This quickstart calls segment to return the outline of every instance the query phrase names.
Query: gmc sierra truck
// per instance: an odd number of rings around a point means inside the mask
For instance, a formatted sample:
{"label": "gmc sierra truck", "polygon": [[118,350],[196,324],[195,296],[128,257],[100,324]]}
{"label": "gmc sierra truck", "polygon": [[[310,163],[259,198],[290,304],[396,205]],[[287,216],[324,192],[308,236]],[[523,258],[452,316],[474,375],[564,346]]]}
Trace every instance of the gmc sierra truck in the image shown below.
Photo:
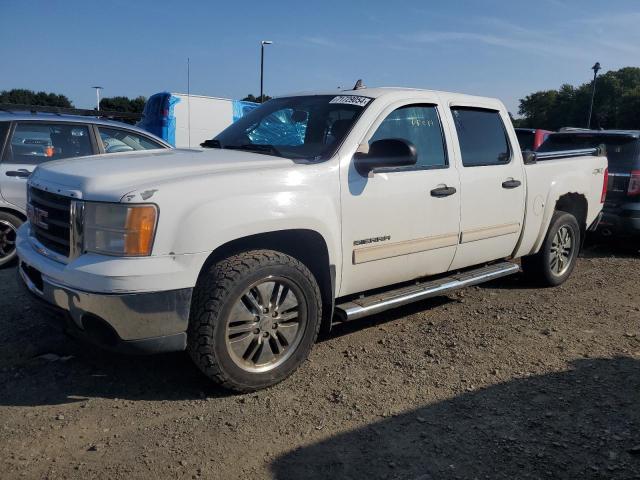
{"label": "gmc sierra truck", "polygon": [[273,385],[287,377],[306,359],[320,331],[327,331],[333,323],[352,320],[523,270],[542,286],[562,284],[573,271],[584,234],[600,217],[607,181],[607,160],[595,149],[546,154],[522,153],[507,111],[499,100],[444,92],[393,88],[368,88],[357,85],[353,90],[289,96],[270,100],[203,144],[204,149],[135,152],[56,161],[40,165],[28,180],[28,220],[17,235],[20,277],[33,296],[62,315],[66,331],[107,348],[146,353],[187,350],[196,364],[209,378],[235,391],[249,391]]}

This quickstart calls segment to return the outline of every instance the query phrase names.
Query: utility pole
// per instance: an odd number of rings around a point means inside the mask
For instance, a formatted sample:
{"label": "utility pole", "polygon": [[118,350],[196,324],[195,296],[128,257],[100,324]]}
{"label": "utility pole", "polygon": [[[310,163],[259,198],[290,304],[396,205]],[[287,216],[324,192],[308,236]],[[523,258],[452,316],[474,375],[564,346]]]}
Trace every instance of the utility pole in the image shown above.
{"label": "utility pole", "polygon": [[596,88],[596,79],[598,72],[601,68],[600,63],[596,62],[591,68],[594,72],[591,98],[588,118],[587,127],[589,130],[591,127],[591,121],[594,101]]}
{"label": "utility pole", "polygon": [[262,42],[261,40],[261,52],[260,75],[260,103],[264,102],[263,84],[264,72],[264,46],[266,45],[270,45],[274,42],[270,41],[263,40]]}
{"label": "utility pole", "polygon": [[100,90],[102,90],[104,88],[100,86],[94,86],[90,88],[94,88],[96,91],[96,110],[99,111],[100,109]]}
{"label": "utility pole", "polygon": [[187,117],[188,139],[188,148],[192,148],[190,143],[191,141],[190,122],[190,68],[190,59],[191,58],[187,57]]}

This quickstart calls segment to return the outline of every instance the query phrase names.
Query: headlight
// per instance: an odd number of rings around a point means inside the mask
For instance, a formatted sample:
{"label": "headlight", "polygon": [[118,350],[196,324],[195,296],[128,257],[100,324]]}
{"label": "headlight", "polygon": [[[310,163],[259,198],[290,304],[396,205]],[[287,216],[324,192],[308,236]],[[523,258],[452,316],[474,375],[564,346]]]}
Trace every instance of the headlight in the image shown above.
{"label": "headlight", "polygon": [[119,256],[147,256],[151,254],[158,215],[157,207],[151,204],[139,205],[127,205],[90,202],[86,202],[84,208],[84,251]]}

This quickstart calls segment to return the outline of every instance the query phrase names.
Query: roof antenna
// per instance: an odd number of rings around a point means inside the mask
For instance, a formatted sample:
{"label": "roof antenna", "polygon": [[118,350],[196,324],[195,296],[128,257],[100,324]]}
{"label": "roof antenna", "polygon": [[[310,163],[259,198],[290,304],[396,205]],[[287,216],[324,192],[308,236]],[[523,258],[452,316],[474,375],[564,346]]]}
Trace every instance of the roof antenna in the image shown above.
{"label": "roof antenna", "polygon": [[353,88],[353,90],[365,89],[366,87],[364,84],[362,79],[358,79],[356,83]]}

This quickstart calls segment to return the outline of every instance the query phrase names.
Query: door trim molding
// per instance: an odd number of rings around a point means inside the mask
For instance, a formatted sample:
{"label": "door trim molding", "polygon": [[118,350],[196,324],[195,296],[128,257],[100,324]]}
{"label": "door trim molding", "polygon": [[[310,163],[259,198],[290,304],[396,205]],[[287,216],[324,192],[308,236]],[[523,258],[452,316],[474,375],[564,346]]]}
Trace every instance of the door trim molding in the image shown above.
{"label": "door trim molding", "polygon": [[442,235],[404,241],[381,245],[370,246],[353,250],[353,256],[352,261],[354,265],[373,261],[427,251],[447,247],[458,245],[459,237],[457,233],[451,233]]}
{"label": "door trim molding", "polygon": [[462,232],[460,243],[462,244],[482,240],[518,233],[520,229],[520,223],[508,223],[510,224],[496,225],[498,226],[485,227],[468,230]]}

